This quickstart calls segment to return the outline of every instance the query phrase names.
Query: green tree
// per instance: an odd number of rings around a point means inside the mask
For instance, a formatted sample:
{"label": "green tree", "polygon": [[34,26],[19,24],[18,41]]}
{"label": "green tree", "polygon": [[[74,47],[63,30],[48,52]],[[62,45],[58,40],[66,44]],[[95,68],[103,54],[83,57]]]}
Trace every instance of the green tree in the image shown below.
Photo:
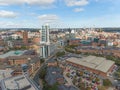
{"label": "green tree", "polygon": [[100,80],[101,79],[97,78],[96,77],[95,82],[99,82]]}
{"label": "green tree", "polygon": [[108,87],[112,85],[111,81],[108,79],[104,79],[103,82],[103,86],[104,86]]}
{"label": "green tree", "polygon": [[80,76],[84,76],[82,75],[84,74],[82,70],[80,73]]}
{"label": "green tree", "polygon": [[66,76],[69,77],[70,77],[70,73],[66,73]]}
{"label": "green tree", "polygon": [[98,86],[98,90],[105,90],[107,89],[103,86]]}
{"label": "green tree", "polygon": [[58,57],[60,57],[66,54],[65,53],[64,51],[62,52],[57,52],[56,55]]}
{"label": "green tree", "polygon": [[43,79],[45,78],[46,73],[46,69],[42,69],[40,73],[40,78]]}
{"label": "green tree", "polygon": [[86,90],[85,85],[84,83],[79,83],[79,86],[80,90]]}
{"label": "green tree", "polygon": [[44,84],[43,90],[58,90],[58,85],[60,84],[56,83],[55,84],[51,86],[47,84]]}
{"label": "green tree", "polygon": [[74,86],[75,84],[77,81],[77,80],[74,76],[72,83],[73,81]]}
{"label": "green tree", "polygon": [[91,90],[91,88],[89,87],[87,87],[86,90]]}
{"label": "green tree", "polygon": [[45,62],[45,59],[43,58],[39,60],[41,61],[40,62],[41,64]]}

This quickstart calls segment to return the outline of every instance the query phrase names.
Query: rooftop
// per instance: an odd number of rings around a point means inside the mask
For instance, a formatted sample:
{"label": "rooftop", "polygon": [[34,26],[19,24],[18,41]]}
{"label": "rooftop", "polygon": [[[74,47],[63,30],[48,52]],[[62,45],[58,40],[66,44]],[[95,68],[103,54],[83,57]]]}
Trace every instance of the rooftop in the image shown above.
{"label": "rooftop", "polygon": [[50,67],[48,68],[47,69],[47,74],[45,78],[46,82],[50,85],[52,85],[56,83],[58,78],[64,78],[61,73],[63,71],[58,67]]}
{"label": "rooftop", "polygon": [[10,56],[19,56],[23,55],[26,51],[27,50],[18,50],[16,51],[10,51],[4,54],[0,55],[0,58],[6,58]]}
{"label": "rooftop", "polygon": [[0,81],[5,78],[11,77],[11,75],[13,71],[14,70],[0,70]]}
{"label": "rooftop", "polygon": [[39,90],[29,78],[25,76],[21,75],[22,76],[18,76],[5,79],[1,81],[1,86],[2,90]]}
{"label": "rooftop", "polygon": [[67,59],[67,61],[80,65],[90,68],[101,71],[106,73],[111,67],[115,62],[114,61],[106,60],[105,58],[93,56],[88,56],[86,57],[78,58],[72,57]]}

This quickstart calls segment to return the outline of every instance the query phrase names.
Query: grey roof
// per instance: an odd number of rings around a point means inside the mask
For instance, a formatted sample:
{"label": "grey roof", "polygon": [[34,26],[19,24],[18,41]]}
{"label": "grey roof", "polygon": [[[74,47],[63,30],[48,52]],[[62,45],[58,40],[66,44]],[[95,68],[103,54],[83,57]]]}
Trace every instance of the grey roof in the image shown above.
{"label": "grey roof", "polygon": [[11,75],[13,71],[14,70],[0,70],[0,81],[5,78],[6,78],[13,76]]}
{"label": "grey roof", "polygon": [[24,52],[26,52],[26,50],[19,50],[15,51],[10,51],[4,54],[0,55],[0,58],[6,58],[10,56],[19,56],[23,55]]}
{"label": "grey roof", "polygon": [[62,74],[61,75],[62,70],[58,67],[51,67],[47,68],[47,74],[45,78],[46,82],[50,85],[52,85],[56,83],[58,78],[64,78]]}
{"label": "grey roof", "polygon": [[26,55],[35,55],[36,54],[35,50],[28,50],[22,54]]}
{"label": "grey roof", "polygon": [[86,56],[88,57],[78,58],[72,57],[67,59],[67,61],[80,65],[90,68],[101,71],[106,73],[106,71],[107,73],[109,69],[113,66],[115,62],[110,60],[106,60],[105,58],[93,56]]}
{"label": "grey roof", "polygon": [[35,56],[36,57],[31,57],[30,63],[35,63],[41,60],[40,59],[39,57]]}
{"label": "grey roof", "polygon": [[1,86],[2,90],[18,90],[19,87],[19,90],[41,90],[37,87],[39,86],[37,86],[31,81],[29,77],[22,75],[19,76],[7,78],[1,81]]}
{"label": "grey roof", "polygon": [[60,85],[58,86],[58,90],[78,90],[78,89],[72,86]]}
{"label": "grey roof", "polygon": [[54,59],[52,59],[46,62],[49,63],[56,62],[56,60]]}
{"label": "grey roof", "polygon": [[12,59],[17,60],[22,59],[29,60],[27,59],[33,57],[31,56],[24,55],[20,56],[10,56],[9,55],[8,60],[14,60]]}

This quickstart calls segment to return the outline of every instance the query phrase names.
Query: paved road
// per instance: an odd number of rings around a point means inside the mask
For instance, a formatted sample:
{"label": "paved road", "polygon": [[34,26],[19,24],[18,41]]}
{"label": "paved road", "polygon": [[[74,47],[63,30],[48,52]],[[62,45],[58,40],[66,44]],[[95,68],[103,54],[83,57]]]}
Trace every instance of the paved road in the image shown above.
{"label": "paved road", "polygon": [[[33,77],[33,79],[37,84],[39,86],[43,86],[41,85],[40,84],[40,78],[39,78],[41,70],[44,69],[47,62],[55,58],[55,56],[54,58],[55,54],[59,51],[59,49],[55,51],[53,55],[52,55],[46,59],[45,60],[45,61],[40,67],[38,71]],[[41,88],[42,88],[43,87],[41,87]]]}
{"label": "paved road", "polygon": [[63,73],[65,80],[66,78],[66,80],[68,84],[69,85],[73,85],[71,78],[69,78],[66,76],[66,72]]}

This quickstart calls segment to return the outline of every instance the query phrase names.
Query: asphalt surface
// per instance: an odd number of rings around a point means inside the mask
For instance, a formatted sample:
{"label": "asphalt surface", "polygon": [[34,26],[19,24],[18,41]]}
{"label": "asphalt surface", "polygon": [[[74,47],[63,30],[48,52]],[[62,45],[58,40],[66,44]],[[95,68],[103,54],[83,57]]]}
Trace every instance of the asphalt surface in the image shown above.
{"label": "asphalt surface", "polygon": [[[46,64],[47,64],[48,61],[52,60],[52,59],[54,59],[55,57],[54,57],[56,53],[59,51],[59,49],[55,51],[54,54],[49,57],[47,59],[45,59],[45,62],[40,67],[36,74],[34,75],[33,79],[37,85],[38,86],[41,88],[40,86],[42,86],[40,85],[40,78],[39,77],[40,76],[40,73],[42,69],[44,69]],[[42,89],[41,90],[42,90]]]}

